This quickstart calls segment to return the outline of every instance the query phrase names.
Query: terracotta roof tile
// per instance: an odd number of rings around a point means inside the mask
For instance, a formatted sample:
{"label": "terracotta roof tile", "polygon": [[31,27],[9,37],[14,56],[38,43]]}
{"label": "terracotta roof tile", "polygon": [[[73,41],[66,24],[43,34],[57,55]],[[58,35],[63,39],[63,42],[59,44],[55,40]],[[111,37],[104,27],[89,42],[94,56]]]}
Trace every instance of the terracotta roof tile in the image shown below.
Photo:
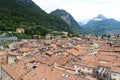
{"label": "terracotta roof tile", "polygon": [[107,64],[108,65],[112,67],[120,67],[120,60],[115,60],[117,61],[112,61]]}
{"label": "terracotta roof tile", "polygon": [[70,63],[68,63],[65,65],[65,69],[66,68],[73,70],[74,68],[74,64]]}
{"label": "terracotta roof tile", "polygon": [[97,79],[91,76],[85,76],[86,79],[91,80],[97,80]]}
{"label": "terracotta roof tile", "polygon": [[46,51],[47,54],[52,55],[55,53],[51,51]]}
{"label": "terracotta roof tile", "polygon": [[41,65],[34,70],[29,73],[22,78],[24,80],[40,80],[38,79],[43,80],[41,79],[50,80],[86,80],[83,78],[81,78],[75,75],[74,75],[67,73],[64,71],[59,70],[52,67],[50,67],[43,65]]}
{"label": "terracotta roof tile", "polygon": [[120,67],[111,67],[112,71],[112,72],[119,73],[120,73]]}
{"label": "terracotta roof tile", "polygon": [[80,59],[85,61],[92,62],[97,62],[98,60],[99,59],[95,56],[91,55],[88,55],[84,56],[80,56]]}
{"label": "terracotta roof tile", "polygon": [[81,50],[76,48],[71,48],[73,49],[68,49],[65,51],[72,55],[77,56],[86,54],[88,52],[86,50],[82,49]]}
{"label": "terracotta roof tile", "polygon": [[9,55],[13,55],[16,56],[20,54],[15,51],[9,51],[8,53]]}
{"label": "terracotta roof tile", "polygon": [[58,66],[59,65],[65,66],[66,64],[70,59],[70,57],[60,57],[62,58],[58,58],[56,62]]}
{"label": "terracotta roof tile", "polygon": [[[107,53],[108,54],[104,53],[99,53],[96,55],[99,60],[108,61],[108,62],[117,60],[117,57],[112,55],[107,55],[109,54]],[[108,53],[111,54],[113,53]]]}
{"label": "terracotta roof tile", "polygon": [[26,73],[27,73],[27,70],[24,69],[24,63],[22,62],[18,63],[17,63],[9,65],[4,65],[3,64],[2,69],[8,73],[12,78],[16,80],[20,80],[21,77]]}
{"label": "terracotta roof tile", "polygon": [[33,50],[33,48],[22,48],[18,51],[23,52],[28,52]]}
{"label": "terracotta roof tile", "polygon": [[50,46],[55,49],[57,49],[57,45],[55,44],[51,44]]}
{"label": "terracotta roof tile", "polygon": [[98,63],[93,62],[95,63],[90,63],[90,62],[82,60],[75,62],[75,64],[82,66],[94,68],[96,68],[97,64]]}

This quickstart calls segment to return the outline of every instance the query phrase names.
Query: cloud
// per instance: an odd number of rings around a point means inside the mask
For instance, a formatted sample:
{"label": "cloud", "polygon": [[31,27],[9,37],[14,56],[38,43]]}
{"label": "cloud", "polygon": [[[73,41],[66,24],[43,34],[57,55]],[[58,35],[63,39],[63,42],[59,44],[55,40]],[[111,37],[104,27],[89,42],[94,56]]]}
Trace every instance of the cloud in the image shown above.
{"label": "cloud", "polygon": [[119,17],[120,11],[119,12],[120,6],[120,4],[119,6],[120,1],[118,0],[32,0],[37,4],[44,10],[48,13],[49,13],[54,10],[58,8],[61,9],[63,9],[70,13],[76,20],[83,20],[87,19],[86,20],[96,16],[99,14],[102,14],[106,16],[107,17],[118,19],[120,20],[120,15]]}

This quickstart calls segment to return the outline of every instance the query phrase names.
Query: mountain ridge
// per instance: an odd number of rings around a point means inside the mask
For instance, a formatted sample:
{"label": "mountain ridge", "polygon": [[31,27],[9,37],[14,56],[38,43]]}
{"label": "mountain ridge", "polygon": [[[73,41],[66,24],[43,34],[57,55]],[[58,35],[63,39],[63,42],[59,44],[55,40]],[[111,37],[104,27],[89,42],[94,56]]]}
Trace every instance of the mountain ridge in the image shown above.
{"label": "mountain ridge", "polygon": [[98,21],[106,19],[109,19],[101,14],[97,15],[99,16],[93,18],[92,20],[97,20]]}
{"label": "mountain ridge", "polygon": [[19,26],[23,27],[24,29],[25,27],[25,34],[30,35],[38,34],[43,35],[44,35],[50,32],[51,31],[55,30],[56,31],[63,31],[72,32],[72,31],[69,26],[69,25],[65,23],[62,19],[52,15],[48,14],[38,6],[31,0],[0,0],[0,9],[1,7],[0,12],[0,30],[7,31],[15,31],[15,29]]}
{"label": "mountain ridge", "polygon": [[64,10],[60,9],[56,9],[56,10],[51,12],[51,13],[49,14],[54,15],[61,18],[62,19],[73,29],[75,33],[87,33],[87,30],[86,30],[78,24],[76,20],[73,18],[71,14]]}
{"label": "mountain ridge", "polygon": [[112,18],[106,18],[99,20],[93,19],[89,20],[89,22],[85,25],[83,26],[86,28],[90,31],[95,34],[119,34],[120,32],[120,22]]}

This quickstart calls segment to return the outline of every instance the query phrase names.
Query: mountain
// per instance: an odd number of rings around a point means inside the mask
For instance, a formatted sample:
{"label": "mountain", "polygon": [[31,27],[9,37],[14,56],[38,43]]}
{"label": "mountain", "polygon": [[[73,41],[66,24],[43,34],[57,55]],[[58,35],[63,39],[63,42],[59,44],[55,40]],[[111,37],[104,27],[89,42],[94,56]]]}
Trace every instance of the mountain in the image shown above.
{"label": "mountain", "polygon": [[83,26],[86,28],[91,32],[97,34],[119,34],[120,32],[120,22],[115,20],[116,19],[111,19],[107,18],[102,15],[97,15],[99,16],[95,17],[92,19],[85,25]]}
{"label": "mountain", "polygon": [[86,30],[78,24],[72,16],[72,15],[67,12],[64,10],[56,9],[56,10],[51,12],[51,13],[49,14],[54,15],[61,18],[70,26],[71,26],[72,30],[76,33],[87,33],[89,31]]}
{"label": "mountain", "polygon": [[80,22],[76,22],[81,26],[85,25],[83,24],[85,23]]}
{"label": "mountain", "polygon": [[49,32],[54,30],[59,31],[63,31],[72,32],[68,24],[65,23],[62,19],[52,15],[48,14],[34,3],[32,0],[0,0],[0,30],[3,31],[16,31],[14,30],[18,27],[22,27],[25,28],[25,34],[28,35],[38,34],[43,35],[47,34]]}
{"label": "mountain", "polygon": [[99,16],[93,18],[92,20],[99,21],[106,19],[108,18],[106,17],[101,14],[97,15]]}

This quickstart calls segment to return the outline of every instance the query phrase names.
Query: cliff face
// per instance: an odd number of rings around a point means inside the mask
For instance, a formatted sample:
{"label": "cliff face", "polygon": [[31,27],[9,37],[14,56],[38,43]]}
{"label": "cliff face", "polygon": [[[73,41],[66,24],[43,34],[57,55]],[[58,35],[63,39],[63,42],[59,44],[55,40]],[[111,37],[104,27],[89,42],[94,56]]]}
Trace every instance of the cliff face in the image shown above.
{"label": "cliff face", "polygon": [[65,22],[71,26],[72,25],[70,17],[70,15],[68,14],[64,15],[63,15],[59,18],[62,18]]}
{"label": "cliff face", "polygon": [[61,18],[70,26],[75,33],[87,33],[89,31],[86,30],[78,24],[76,20],[72,17],[73,16],[64,10],[63,10],[58,9],[50,13],[51,14]]}

